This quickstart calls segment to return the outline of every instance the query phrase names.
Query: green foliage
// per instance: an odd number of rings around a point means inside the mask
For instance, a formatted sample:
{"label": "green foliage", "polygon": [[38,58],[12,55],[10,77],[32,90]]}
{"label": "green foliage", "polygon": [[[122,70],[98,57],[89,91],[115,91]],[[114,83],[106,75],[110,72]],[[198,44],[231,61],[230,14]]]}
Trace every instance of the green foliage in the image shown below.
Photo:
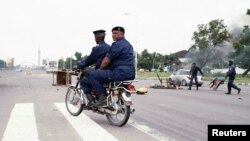
{"label": "green foliage", "polygon": [[230,37],[229,33],[226,28],[222,20],[216,19],[218,20],[213,20],[211,21],[207,24],[202,24],[198,25],[198,30],[193,33],[193,35],[192,39],[194,42],[189,51],[190,52],[188,55],[192,62],[195,62],[202,68],[208,64],[213,65],[216,59],[217,60],[221,60],[222,56],[220,51],[219,49],[220,45]]}
{"label": "green foliage", "polygon": [[174,65],[177,66],[181,65],[181,63],[178,57],[177,57],[173,54],[167,55],[163,55],[159,53],[155,52],[153,53],[149,53],[147,49],[146,49],[142,51],[141,56],[139,53],[138,58],[138,68],[141,69],[145,69],[149,71],[153,68],[157,69],[157,68],[161,71],[163,71],[164,67],[170,65],[170,66]]}
{"label": "green foliage", "polygon": [[65,67],[64,66],[65,62],[62,58],[58,60],[58,68],[60,69],[64,69]]}
{"label": "green foliage", "polygon": [[161,66],[159,66],[158,70],[159,68],[159,72],[163,72],[164,68]]}
{"label": "green foliage", "polygon": [[78,52],[75,52],[76,61],[75,59],[76,63],[77,62],[81,61],[82,57],[82,53]]}
{"label": "green foliage", "polygon": [[245,14],[250,15],[250,9],[247,9],[247,13]]}
{"label": "green foliage", "polygon": [[[157,79],[158,81],[157,73],[153,72],[138,72],[138,79]],[[165,79],[169,77],[171,74],[169,73],[162,72],[158,72],[159,75],[161,79]]]}
{"label": "green foliage", "polygon": [[211,42],[214,47],[220,43],[221,43],[227,39],[229,38],[229,34],[227,30],[225,24],[224,26],[223,20],[220,20],[216,19],[218,20],[213,20],[211,21],[207,24],[206,25],[202,24],[198,25],[198,31],[195,31],[193,34],[192,40],[194,40],[194,44],[193,47],[200,48],[200,49],[208,47],[210,42]]}
{"label": "green foliage", "polygon": [[231,55],[235,60],[235,63],[240,67],[247,70],[242,74],[245,75],[250,71],[250,40],[250,30],[249,26],[244,26],[240,39],[235,41],[234,42],[233,46],[234,46],[235,51],[236,52]]}
{"label": "green foliage", "polygon": [[73,60],[72,57],[67,57],[65,63],[65,68],[68,69],[72,69],[73,64]]}
{"label": "green foliage", "polygon": [[138,59],[138,68],[142,68],[150,71],[153,65],[153,58],[151,54],[149,53],[148,53],[147,49],[146,49],[142,51],[141,56],[139,54]]}

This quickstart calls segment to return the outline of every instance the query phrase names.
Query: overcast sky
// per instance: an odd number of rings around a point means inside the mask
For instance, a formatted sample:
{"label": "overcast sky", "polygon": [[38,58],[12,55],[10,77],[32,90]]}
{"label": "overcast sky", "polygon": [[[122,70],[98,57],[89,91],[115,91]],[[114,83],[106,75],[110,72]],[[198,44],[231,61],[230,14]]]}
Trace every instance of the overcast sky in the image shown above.
{"label": "overcast sky", "polygon": [[15,65],[24,62],[32,62],[37,65],[38,59],[38,50],[40,47],[41,53],[41,59],[49,58],[54,59],[65,58],[72,55],[77,51],[81,52],[85,55],[90,53],[91,49],[95,44],[92,31],[98,29],[105,29],[107,34],[106,39],[107,43],[112,44],[111,29],[117,25],[125,27],[126,33],[126,38],[131,42],[135,49],[140,52],[145,49],[151,52],[158,52],[164,55],[182,50],[187,50],[192,43],[191,38],[193,33],[197,28],[197,24],[205,24],[214,19],[224,19],[226,25],[231,26],[237,24],[250,24],[249,20],[243,20],[239,18],[246,14],[247,9],[250,8],[250,0],[0,0],[0,59],[6,60],[8,58],[15,57]]}

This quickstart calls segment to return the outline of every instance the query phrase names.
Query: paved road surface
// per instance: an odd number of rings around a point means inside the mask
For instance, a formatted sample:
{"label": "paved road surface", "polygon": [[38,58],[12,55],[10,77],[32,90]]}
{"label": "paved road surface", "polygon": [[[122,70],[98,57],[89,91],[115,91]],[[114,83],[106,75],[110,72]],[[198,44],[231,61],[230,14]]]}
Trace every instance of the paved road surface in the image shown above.
{"label": "paved road surface", "polygon": [[[63,141],[76,140],[83,140],[87,141],[100,140],[139,141],[152,141],[163,140],[168,141],[172,140],[179,141],[202,141],[207,140],[207,124],[250,124],[250,86],[241,86],[242,92],[238,96],[234,90],[232,95],[225,95],[226,85],[222,85],[217,91],[210,90],[206,83],[199,91],[194,90],[188,91],[186,86],[179,90],[155,89],[149,89],[148,95],[133,95],[133,100],[136,111],[131,117],[128,123],[123,127],[119,127],[111,126],[103,115],[96,114],[90,111],[85,111],[78,117],[73,117],[68,114],[64,105],[64,97],[67,87],[52,86],[52,75],[37,71],[28,73],[24,72],[5,71],[0,73],[0,138],[5,141],[28,140],[52,141],[57,140]],[[133,84],[137,87],[145,86],[147,87],[154,83],[157,83],[157,80],[140,80]]]}

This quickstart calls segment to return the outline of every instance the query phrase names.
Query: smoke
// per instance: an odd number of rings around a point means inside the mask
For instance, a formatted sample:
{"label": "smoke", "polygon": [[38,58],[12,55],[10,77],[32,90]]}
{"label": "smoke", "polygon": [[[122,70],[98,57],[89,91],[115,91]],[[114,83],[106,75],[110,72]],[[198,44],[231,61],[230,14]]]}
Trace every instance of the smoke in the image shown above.
{"label": "smoke", "polygon": [[231,33],[231,39],[236,40],[240,39],[242,33],[243,27],[240,27],[236,26],[232,29],[228,31]]}
{"label": "smoke", "polygon": [[225,41],[220,44],[216,47],[216,52],[220,54],[219,55],[223,58],[227,58],[233,51],[234,53],[233,42],[232,40],[228,41]]}
{"label": "smoke", "polygon": [[244,29],[242,28],[246,25],[249,25],[250,27],[250,15],[242,14],[244,15],[241,15],[237,17],[234,19],[233,20],[230,24],[229,26],[228,24],[228,30],[232,32],[236,32],[234,30]]}
{"label": "smoke", "polygon": [[189,52],[187,56],[188,59],[189,57],[188,63],[190,64],[186,64],[185,68],[186,67],[188,67],[192,62],[196,62],[196,64],[202,68],[209,67],[210,67],[216,64],[221,64],[226,61],[228,57],[234,50],[232,41],[225,41],[220,44],[216,46],[208,46],[207,48],[199,49],[193,49],[189,50]]}

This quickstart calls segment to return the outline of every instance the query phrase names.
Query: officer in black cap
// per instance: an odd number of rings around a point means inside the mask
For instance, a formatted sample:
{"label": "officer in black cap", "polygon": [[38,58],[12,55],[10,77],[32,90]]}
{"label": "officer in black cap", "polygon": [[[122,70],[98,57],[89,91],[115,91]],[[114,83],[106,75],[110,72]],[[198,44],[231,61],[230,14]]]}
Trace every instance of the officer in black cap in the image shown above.
{"label": "officer in black cap", "polygon": [[[92,51],[88,57],[80,62],[77,67],[77,69],[83,69],[91,65],[95,64],[95,69],[101,68],[100,67],[102,60],[105,56],[109,50],[110,49],[110,45],[108,45],[105,41],[105,30],[95,30],[97,31],[93,31],[95,39],[97,46],[93,47],[92,50]],[[92,97],[91,95],[92,87],[90,82],[88,78],[89,77],[84,77],[86,78],[82,79],[80,83],[83,90],[85,94],[86,94],[89,101],[88,105],[90,106],[93,105],[94,102]]]}
{"label": "officer in black cap", "polygon": [[[100,69],[91,72],[89,76],[89,79],[95,91],[99,96],[99,101],[98,99],[97,103],[93,105],[97,107],[102,106],[106,106],[106,100],[105,91],[103,87],[103,83],[106,83],[118,81],[133,80],[135,77],[135,64],[134,51],[132,46],[125,38],[125,30],[123,27],[117,26],[112,29],[112,37],[114,41],[112,44],[110,49],[103,60]],[[108,66],[109,70],[105,70]]]}
{"label": "officer in black cap", "polygon": [[77,69],[82,69],[91,65],[95,64],[95,69],[98,69],[100,66],[101,62],[103,58],[106,54],[110,47],[110,45],[108,45],[105,41],[105,30],[95,30],[97,31],[93,31],[95,37],[95,41],[97,45],[98,46],[93,47],[92,50],[91,54],[84,60],[80,61],[82,62],[78,64]]}

